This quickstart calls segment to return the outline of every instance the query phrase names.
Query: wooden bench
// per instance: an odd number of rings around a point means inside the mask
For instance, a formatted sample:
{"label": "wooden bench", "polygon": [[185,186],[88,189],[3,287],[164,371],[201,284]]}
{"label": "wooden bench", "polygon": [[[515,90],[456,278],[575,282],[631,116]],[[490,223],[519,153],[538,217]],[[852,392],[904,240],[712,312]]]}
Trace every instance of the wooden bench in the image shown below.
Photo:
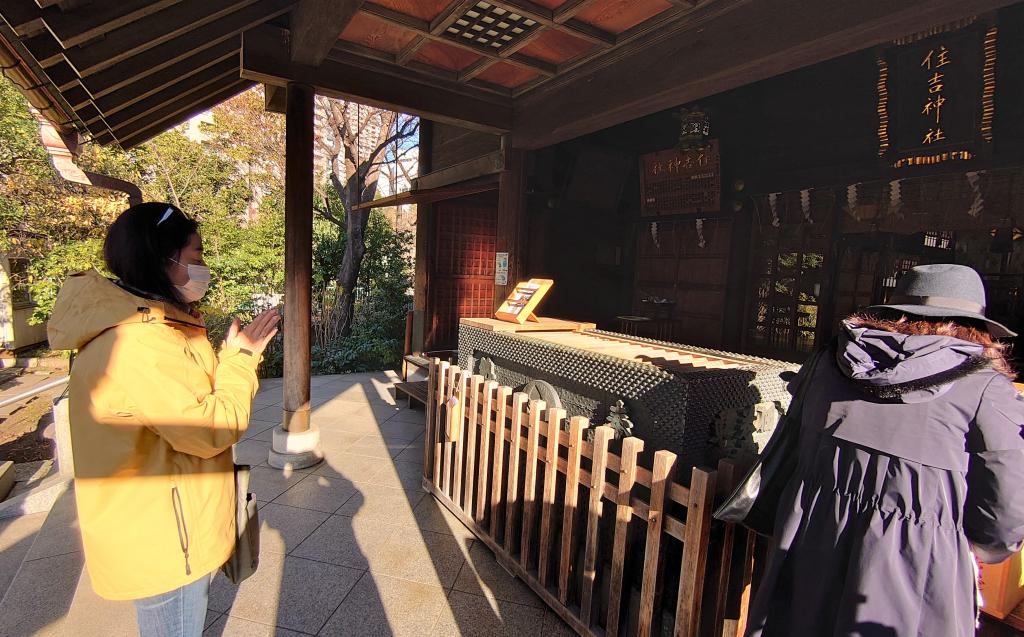
{"label": "wooden bench", "polygon": [[406,395],[408,399],[409,408],[413,406],[414,401],[424,405],[425,406],[427,402],[428,390],[428,381],[418,381],[416,382],[403,382],[395,384],[396,395],[396,399],[399,393]]}

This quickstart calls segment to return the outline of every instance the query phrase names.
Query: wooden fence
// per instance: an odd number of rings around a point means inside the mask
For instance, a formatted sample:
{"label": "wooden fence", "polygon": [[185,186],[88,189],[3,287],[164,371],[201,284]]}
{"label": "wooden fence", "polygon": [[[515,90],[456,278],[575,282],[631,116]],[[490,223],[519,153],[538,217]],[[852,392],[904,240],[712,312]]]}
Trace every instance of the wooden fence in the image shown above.
{"label": "wooden fence", "polygon": [[423,486],[475,533],[504,567],[524,581],[581,636],[673,634],[677,636],[711,635],[729,637],[742,633],[744,612],[753,576],[755,539],[744,530],[712,521],[711,512],[716,498],[731,490],[736,468],[722,463],[717,471],[693,468],[686,487],[677,480],[676,455],[664,450],[642,456],[650,462],[650,470],[638,464],[645,442],[635,437],[615,441],[612,428],[597,426],[588,442],[589,421],[582,417],[567,418],[563,409],[548,409],[543,401],[529,401],[527,396],[434,358],[430,366]]}

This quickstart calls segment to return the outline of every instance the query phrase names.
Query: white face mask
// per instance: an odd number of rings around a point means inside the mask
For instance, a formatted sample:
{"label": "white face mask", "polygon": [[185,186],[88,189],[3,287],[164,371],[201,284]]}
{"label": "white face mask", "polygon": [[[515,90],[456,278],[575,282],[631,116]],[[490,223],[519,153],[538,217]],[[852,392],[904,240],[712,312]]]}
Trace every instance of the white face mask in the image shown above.
{"label": "white face mask", "polygon": [[189,281],[182,285],[174,285],[181,300],[186,303],[191,303],[199,300],[206,294],[209,288],[211,280],[211,271],[206,265],[188,264],[187,266],[171,258],[171,261],[181,266],[186,268]]}

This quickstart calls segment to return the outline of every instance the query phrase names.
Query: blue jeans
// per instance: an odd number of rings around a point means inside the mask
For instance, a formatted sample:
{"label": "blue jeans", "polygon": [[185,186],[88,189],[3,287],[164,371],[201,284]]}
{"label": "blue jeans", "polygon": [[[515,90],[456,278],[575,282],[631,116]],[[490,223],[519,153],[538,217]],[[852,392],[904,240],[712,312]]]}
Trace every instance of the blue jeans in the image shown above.
{"label": "blue jeans", "polygon": [[140,637],[201,637],[205,623],[211,575],[206,575],[191,583],[169,592],[150,597],[134,600]]}

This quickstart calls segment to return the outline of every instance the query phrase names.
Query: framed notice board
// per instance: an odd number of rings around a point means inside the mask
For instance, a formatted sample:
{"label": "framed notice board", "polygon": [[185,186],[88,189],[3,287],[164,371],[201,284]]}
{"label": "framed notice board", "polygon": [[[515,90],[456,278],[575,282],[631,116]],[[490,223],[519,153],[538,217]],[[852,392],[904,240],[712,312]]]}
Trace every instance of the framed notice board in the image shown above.
{"label": "framed notice board", "polygon": [[519,282],[501,305],[495,314],[496,319],[523,324],[529,320],[534,321],[538,320],[533,313],[554,282],[550,279],[530,279],[529,281]]}
{"label": "framed notice board", "polygon": [[710,140],[706,147],[695,150],[684,150],[672,149],[648,154],[641,157],[641,216],[646,217],[665,215],[711,212],[718,212],[720,208],[721,186],[721,176],[718,140]]}

